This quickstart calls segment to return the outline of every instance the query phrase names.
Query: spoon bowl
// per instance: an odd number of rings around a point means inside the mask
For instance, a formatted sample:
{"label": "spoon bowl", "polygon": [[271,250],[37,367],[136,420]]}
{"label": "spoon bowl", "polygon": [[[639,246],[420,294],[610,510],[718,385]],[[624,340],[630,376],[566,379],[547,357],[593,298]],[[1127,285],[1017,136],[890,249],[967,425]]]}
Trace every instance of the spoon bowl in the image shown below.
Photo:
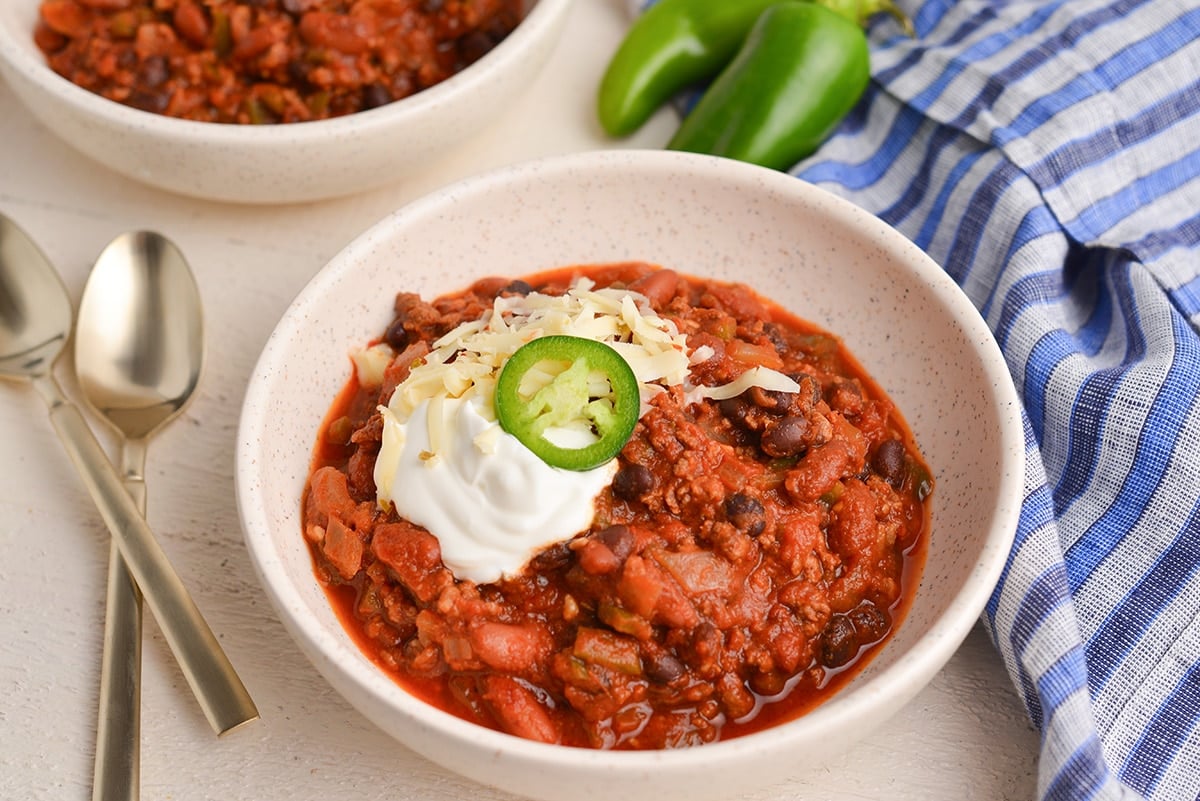
{"label": "spoon bowl", "polygon": [[182,253],[171,241],[154,232],[125,233],[111,242],[99,256],[86,286],[77,319],[75,350],[76,370],[83,394],[99,414],[125,437],[134,440],[147,437],[182,411],[198,383],[204,356],[202,315],[199,291]]}
{"label": "spoon bowl", "polygon": [[[58,275],[52,269],[20,270],[0,268],[0,377],[15,379],[31,379],[46,375],[65,344],[71,327],[72,312],[68,294]],[[45,257],[31,239],[9,219],[0,214],[0,265],[32,265],[46,262]]]}

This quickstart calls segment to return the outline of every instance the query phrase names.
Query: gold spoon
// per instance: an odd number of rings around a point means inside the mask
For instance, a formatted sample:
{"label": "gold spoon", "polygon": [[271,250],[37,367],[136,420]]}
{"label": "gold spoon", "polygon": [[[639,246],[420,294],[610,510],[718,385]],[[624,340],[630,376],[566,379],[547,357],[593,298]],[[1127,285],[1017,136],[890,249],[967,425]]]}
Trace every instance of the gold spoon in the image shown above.
{"label": "gold spoon", "polygon": [[18,226],[0,214],[0,378],[30,380],[48,405],[51,421],[122,554],[181,669],[211,726],[219,735],[257,716],[257,711],[242,682],[124,486],[78,410],[64,396],[51,370],[72,329],[72,308],[66,289],[47,258]]}
{"label": "gold spoon", "polygon": [[[102,251],[85,285],[75,329],[74,350],[76,371],[85,399],[120,435],[119,464],[124,487],[144,516],[146,507],[145,464],[149,438],[184,410],[198,382],[204,361],[203,327],[200,295],[185,258],[172,242],[154,232],[136,232],[119,235]],[[141,597],[115,542],[110,552],[93,795],[93,801],[135,801],[139,798]]]}

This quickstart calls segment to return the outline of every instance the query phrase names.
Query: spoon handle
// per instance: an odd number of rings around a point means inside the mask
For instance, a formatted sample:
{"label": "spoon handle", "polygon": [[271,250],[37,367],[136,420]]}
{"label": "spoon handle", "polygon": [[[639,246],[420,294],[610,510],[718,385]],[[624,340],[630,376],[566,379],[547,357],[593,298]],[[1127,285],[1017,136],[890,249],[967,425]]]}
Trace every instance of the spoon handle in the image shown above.
{"label": "spoon handle", "polygon": [[258,711],[247,691],[188,592],[171,565],[79,411],[64,398],[53,377],[47,374],[33,380],[49,406],[52,423],[107,525],[181,669],[211,726],[220,735],[257,718]]}
{"label": "spoon handle", "polygon": [[99,711],[92,801],[138,801],[140,793],[140,693],[142,613],[140,593],[124,562],[118,545],[113,541],[110,550],[99,704]]}

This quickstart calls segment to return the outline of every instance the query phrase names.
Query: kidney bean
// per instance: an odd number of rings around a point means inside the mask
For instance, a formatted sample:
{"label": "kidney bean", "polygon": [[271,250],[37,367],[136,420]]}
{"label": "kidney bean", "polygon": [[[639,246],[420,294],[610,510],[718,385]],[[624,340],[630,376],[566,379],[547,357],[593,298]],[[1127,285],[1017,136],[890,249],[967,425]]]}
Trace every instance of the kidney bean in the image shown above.
{"label": "kidney bean", "polygon": [[63,48],[69,41],[67,37],[52,29],[44,22],[44,21],[38,23],[34,32],[34,42],[44,53],[53,53]]}
{"label": "kidney bean", "polygon": [[101,11],[115,11],[127,9],[132,5],[133,0],[78,0],[84,6]]}
{"label": "kidney bean", "polygon": [[167,56],[177,41],[177,37],[173,29],[166,24],[154,23],[144,23],[139,26],[135,38],[134,49],[139,59],[144,60],[154,55]]}
{"label": "kidney bean", "polygon": [[580,568],[586,573],[593,575],[605,575],[613,572],[620,568],[621,562],[611,550],[601,540],[590,538],[578,541],[580,546],[574,549]]}
{"label": "kidney bean", "polygon": [[236,39],[231,55],[235,59],[245,61],[251,60],[265,53],[278,39],[277,33],[271,28],[267,26],[259,26],[251,29],[244,35]]}
{"label": "kidney bean", "polygon": [[660,652],[644,658],[643,670],[648,678],[655,683],[664,684],[669,684],[683,677],[686,673],[686,669],[683,663],[670,653]]}
{"label": "kidney bean", "polygon": [[210,26],[207,18],[201,7],[191,0],[182,0],[176,8],[173,17],[173,24],[180,35],[191,44],[197,47],[207,47],[210,31]]}
{"label": "kidney bean", "polygon": [[624,562],[633,551],[635,544],[635,537],[631,530],[625,525],[617,524],[606,528],[597,534],[597,538],[607,547],[620,562]]}
{"label": "kidney bean", "polygon": [[375,35],[374,26],[364,17],[356,17],[321,11],[309,11],[300,18],[299,33],[306,42],[312,45],[329,48],[347,54],[356,55],[369,50],[371,37]]}
{"label": "kidney bean", "polygon": [[74,0],[47,0],[40,8],[41,18],[50,29],[66,37],[75,38],[87,36],[92,18],[90,13]]}
{"label": "kidney bean", "polygon": [[823,447],[810,449],[785,477],[785,487],[790,496],[799,501],[815,501],[831,489],[841,478],[850,465],[850,454],[845,443],[840,440],[834,440]]}
{"label": "kidney bean", "polygon": [[630,290],[640,293],[646,297],[651,307],[655,309],[661,309],[675,296],[679,285],[679,277],[675,271],[667,269],[661,269],[649,273],[634,281],[629,286]]}

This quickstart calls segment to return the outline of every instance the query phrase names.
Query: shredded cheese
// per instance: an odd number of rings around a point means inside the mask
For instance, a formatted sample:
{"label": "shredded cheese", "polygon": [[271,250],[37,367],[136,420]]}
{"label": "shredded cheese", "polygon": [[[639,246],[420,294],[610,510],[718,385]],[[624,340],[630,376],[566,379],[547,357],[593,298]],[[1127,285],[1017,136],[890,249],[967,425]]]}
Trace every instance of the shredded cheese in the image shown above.
{"label": "shredded cheese", "polygon": [[[493,402],[496,378],[507,359],[525,343],[537,337],[558,334],[589,338],[609,344],[627,361],[638,380],[643,414],[654,397],[670,386],[683,386],[687,402],[734,397],[752,386],[785,391],[798,391],[798,385],[784,374],[761,366],[750,369],[730,383],[720,387],[691,386],[690,367],[712,357],[712,348],[689,349],[686,337],[671,320],[659,316],[641,293],[612,287],[597,289],[592,279],[579,278],[563,295],[536,293],[496,298],[491,308],[478,319],[464,322],[433,343],[433,349],[396,389],[387,408],[382,410],[386,431],[395,429],[387,423],[405,423],[421,403],[438,399],[476,399],[478,410],[494,423]],[[428,417],[429,435],[435,458],[440,443],[446,441],[449,415],[440,414],[440,402],[435,402]]]}

